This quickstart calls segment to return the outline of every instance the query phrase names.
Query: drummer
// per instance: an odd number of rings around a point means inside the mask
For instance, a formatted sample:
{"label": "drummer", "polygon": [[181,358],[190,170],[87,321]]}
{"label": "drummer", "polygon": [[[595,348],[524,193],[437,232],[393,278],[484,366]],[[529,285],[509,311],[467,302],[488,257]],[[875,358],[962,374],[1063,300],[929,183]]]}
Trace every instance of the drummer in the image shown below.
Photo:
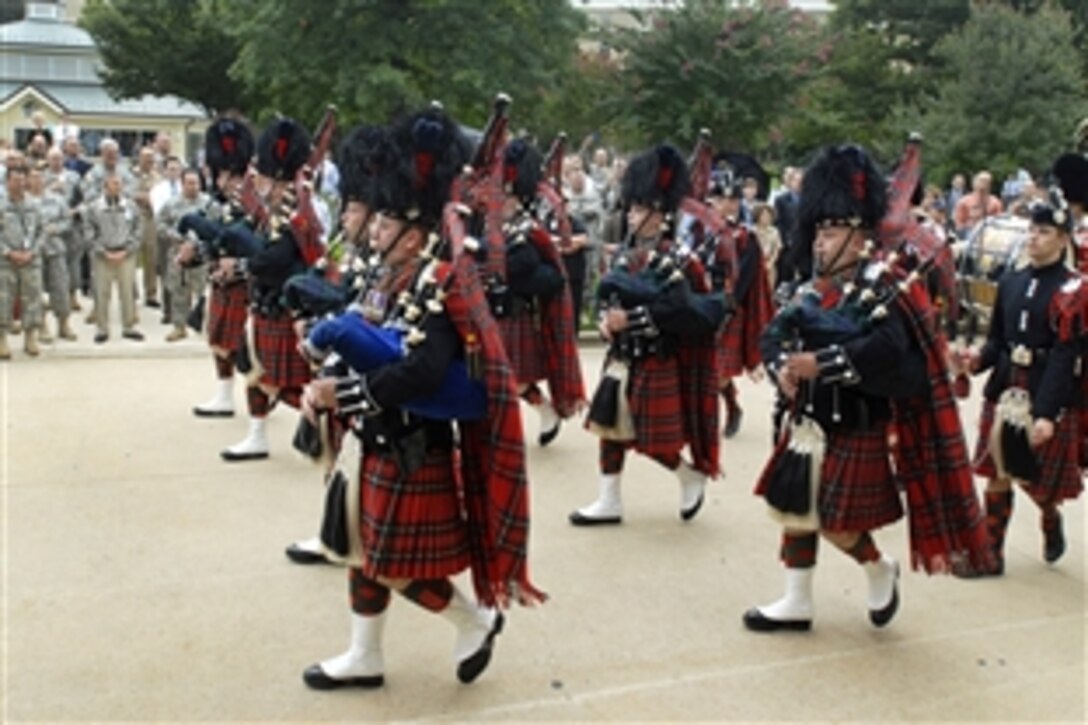
{"label": "drummer", "polygon": [[[1013,502],[1012,478],[1016,479],[1040,509],[1044,560],[1054,564],[1064,553],[1066,546],[1058,506],[1063,500],[1076,498],[1083,488],[1080,466],[1079,411],[1069,404],[1077,397],[1078,342],[1060,337],[1063,295],[1079,282],[1079,275],[1064,264],[1072,233],[1072,215],[1059,189],[1052,189],[1046,202],[1033,207],[1027,250],[1030,266],[1006,273],[1000,281],[988,337],[982,348],[957,355],[958,364],[972,374],[992,370],[986,385],[975,463],[976,473],[989,479],[985,495],[987,524],[996,566],[987,571],[956,572],[968,576],[996,576],[1004,573],[1003,544]],[[1018,425],[1025,433],[1029,447],[1014,448]]]}

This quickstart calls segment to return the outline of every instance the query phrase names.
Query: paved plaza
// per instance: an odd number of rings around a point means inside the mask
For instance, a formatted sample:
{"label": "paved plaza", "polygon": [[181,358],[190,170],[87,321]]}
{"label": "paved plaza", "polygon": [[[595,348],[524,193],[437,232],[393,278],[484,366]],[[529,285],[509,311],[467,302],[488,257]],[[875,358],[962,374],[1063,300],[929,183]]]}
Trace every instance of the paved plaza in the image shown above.
{"label": "paved plaza", "polygon": [[[213,364],[199,338],[166,346],[159,325],[144,324],[149,342],[91,345],[89,327],[80,326],[81,342],[48,346],[40,359],[0,363],[0,406],[3,418],[3,717],[11,721],[71,720],[306,721],[339,720],[982,720],[1085,720],[1085,580],[1083,500],[1065,508],[1069,552],[1055,567],[1043,564],[1037,510],[1019,495],[1010,528],[1005,578],[972,582],[905,572],[900,614],[885,631],[868,624],[864,574],[856,564],[826,544],[821,547],[815,586],[817,616],[811,634],[756,635],[744,631],[740,618],[746,607],[778,598],[784,581],[777,557],[779,532],[750,490],[768,452],[770,387],[741,383],[746,416],[742,433],[722,448],[727,476],[711,485],[706,507],[690,525],[678,521],[676,479],[644,459],[630,459],[624,480],[625,524],[605,531],[572,529],[565,516],[596,495],[597,439],[571,424],[548,449],[529,446],[533,515],[531,558],[534,580],[552,596],[543,608],[512,611],[488,672],[472,687],[457,684],[452,660],[453,630],[448,623],[396,598],[385,636],[386,687],[379,691],[311,692],[300,681],[304,667],[344,650],[348,636],[347,584],[343,569],[292,565],[282,554],[286,543],[315,532],[324,494],[317,470],[289,448],[297,414],[280,408],[269,418],[273,455],[265,462],[224,464],[217,452],[246,434],[242,387],[236,387],[237,418],[196,420],[189,409],[213,393]],[[879,532],[877,543],[903,563],[907,558],[906,528],[902,523]],[[583,347],[586,380],[595,383],[603,349]],[[980,385],[963,411],[973,440]]]}

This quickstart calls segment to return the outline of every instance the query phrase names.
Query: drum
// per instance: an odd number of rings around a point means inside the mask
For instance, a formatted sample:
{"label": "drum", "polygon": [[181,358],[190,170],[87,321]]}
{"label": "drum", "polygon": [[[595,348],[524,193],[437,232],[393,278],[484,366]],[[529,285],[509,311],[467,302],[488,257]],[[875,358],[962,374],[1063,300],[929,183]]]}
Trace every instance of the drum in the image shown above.
{"label": "drum", "polygon": [[995,303],[998,283],[1005,272],[1021,268],[1028,263],[1027,248],[1029,219],[1010,215],[987,217],[971,231],[959,257],[958,272],[963,288],[964,302],[970,306],[973,312],[988,320]]}

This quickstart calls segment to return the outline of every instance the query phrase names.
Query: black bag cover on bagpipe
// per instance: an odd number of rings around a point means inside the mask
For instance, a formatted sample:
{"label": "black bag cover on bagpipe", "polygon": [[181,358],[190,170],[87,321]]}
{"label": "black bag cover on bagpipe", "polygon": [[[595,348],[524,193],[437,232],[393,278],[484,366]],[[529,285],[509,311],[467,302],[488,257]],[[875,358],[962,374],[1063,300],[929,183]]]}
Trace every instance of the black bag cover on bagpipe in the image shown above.
{"label": "black bag cover on bagpipe", "polygon": [[648,306],[659,300],[671,303],[661,308],[669,310],[665,319],[655,310],[654,322],[682,336],[703,334],[707,330],[717,330],[732,313],[732,307],[724,294],[720,292],[704,293],[693,293],[685,282],[661,282],[644,274],[632,274],[624,270],[612,270],[602,277],[598,286],[597,297],[604,304],[617,303],[626,310],[641,306]]}

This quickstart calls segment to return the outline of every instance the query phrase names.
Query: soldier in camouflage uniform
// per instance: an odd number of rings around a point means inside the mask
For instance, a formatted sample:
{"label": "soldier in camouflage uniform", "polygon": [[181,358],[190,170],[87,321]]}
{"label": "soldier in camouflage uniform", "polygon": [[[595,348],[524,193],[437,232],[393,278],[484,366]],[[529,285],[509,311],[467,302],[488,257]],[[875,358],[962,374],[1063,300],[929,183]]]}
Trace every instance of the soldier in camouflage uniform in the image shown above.
{"label": "soldier in camouflage uniform", "polygon": [[165,341],[172,342],[187,337],[186,322],[194,293],[199,291],[205,276],[205,265],[182,267],[177,258],[184,240],[177,232],[177,226],[182,217],[190,213],[208,211],[211,197],[201,191],[199,172],[195,169],[187,169],[181,176],[182,190],[179,195],[167,201],[160,210],[157,220],[159,232],[169,243],[166,252],[166,265],[165,284],[168,319],[173,326]]}
{"label": "soldier in camouflage uniform", "polygon": [[157,231],[151,200],[151,191],[161,180],[155,166],[154,152],[149,146],[140,149],[138,165],[135,171],[135,192],[133,198],[141,215],[141,237],[139,258],[142,269],[143,291],[145,305],[152,308],[159,308],[158,289]]}
{"label": "soldier in camouflage uniform", "polygon": [[81,185],[85,203],[89,204],[102,196],[106,178],[117,174],[122,179],[122,196],[131,197],[135,192],[136,183],[131,171],[121,162],[119,147],[116,141],[112,139],[106,139],[100,145],[101,162],[89,170],[82,180]]}
{"label": "soldier in camouflage uniform", "polygon": [[134,202],[122,195],[122,180],[120,176],[108,176],[106,180],[103,194],[87,206],[83,232],[91,249],[95,292],[95,321],[97,325],[95,343],[104,343],[108,338],[109,305],[114,282],[118,285],[122,314],[122,336],[128,339],[140,341],[145,338],[135,328],[137,320],[135,309],[135,270],[140,241],[140,213]]}
{"label": "soldier in camouflage uniform", "polygon": [[[28,196],[38,203],[44,232],[42,238],[42,282],[49,299],[48,309],[55,315],[58,325],[58,335],[67,340],[75,340],[76,336],[69,325],[70,306],[69,281],[64,238],[71,226],[71,218],[66,200],[60,194],[45,187],[43,171],[33,168],[28,175]],[[54,341],[43,313],[40,332],[40,341],[48,343]]]}
{"label": "soldier in camouflage uniform", "polygon": [[29,355],[39,355],[37,336],[42,314],[41,305],[42,289],[41,248],[44,231],[38,205],[26,192],[27,168],[22,165],[7,166],[6,182],[7,196],[0,201],[0,359],[10,359],[11,355],[7,342],[7,335],[12,326],[13,295],[19,290],[26,351]]}
{"label": "soldier in camouflage uniform", "polygon": [[78,312],[81,308],[76,298],[81,274],[81,259],[85,251],[79,214],[82,201],[81,178],[77,172],[64,166],[63,152],[58,148],[52,148],[47,155],[47,166],[44,172],[45,189],[60,194],[65,200],[69,211],[70,225],[63,237],[65,246],[65,254],[69,283],[70,309]]}

